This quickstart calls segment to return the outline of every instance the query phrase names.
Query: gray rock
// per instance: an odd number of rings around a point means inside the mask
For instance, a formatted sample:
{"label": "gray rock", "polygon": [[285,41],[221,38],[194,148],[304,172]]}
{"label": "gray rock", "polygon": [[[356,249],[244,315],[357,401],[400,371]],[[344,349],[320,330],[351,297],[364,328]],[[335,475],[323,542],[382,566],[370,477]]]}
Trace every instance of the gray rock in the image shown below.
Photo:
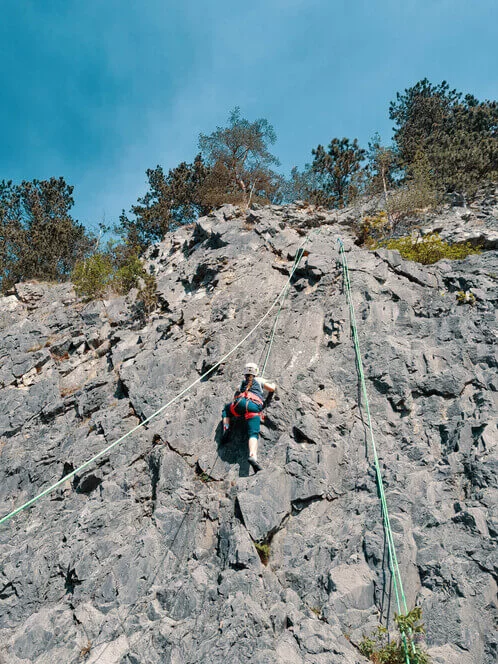
{"label": "gray rock", "polygon": [[291,495],[289,478],[282,470],[278,470],[259,473],[250,480],[245,488],[237,493],[237,501],[240,508],[244,524],[252,538],[257,541],[264,540],[274,533],[281,525],[284,519],[291,512]]}
{"label": "gray rock", "polygon": [[[50,494],[0,528],[0,660],[15,664],[65,662],[180,664],[243,662],[307,664],[357,664],[363,660],[354,644],[398,610],[391,585],[369,435],[358,380],[336,243],[339,235],[346,249],[373,426],[407,604],[422,606],[429,650],[436,663],[492,664],[497,658],[496,620],[498,507],[497,354],[497,250],[426,267],[403,260],[398,253],[357,248],[349,224],[358,218],[360,207],[332,212],[297,204],[243,209],[227,206],[171,234],[147,252],[148,268],[158,279],[159,307],[147,320],[136,318],[133,307],[137,294],[84,305],[77,300],[70,284],[19,283],[0,303],[0,514],[7,514],[133,429],[195,381],[199,381],[161,413]],[[246,358],[261,362],[274,319],[271,314],[237,352],[211,370],[265,314],[285,284],[304,234],[320,225],[320,234],[312,234],[279,320],[265,375],[279,384],[261,431],[259,453],[264,470],[254,475],[247,463],[246,422],[233,423],[230,441],[221,445],[220,411],[238,385]],[[497,196],[489,191],[476,208],[447,208],[431,221],[460,242],[479,231],[490,245],[496,224]],[[459,290],[476,294],[476,304],[457,304]],[[261,562],[255,543],[269,546],[269,559]],[[375,212],[376,201],[361,204],[364,214]]]}
{"label": "gray rock", "polygon": [[233,530],[230,536],[228,554],[228,564],[235,569],[248,568],[252,568],[259,569],[261,565],[261,561],[249,536],[247,530],[240,525],[236,525]]}

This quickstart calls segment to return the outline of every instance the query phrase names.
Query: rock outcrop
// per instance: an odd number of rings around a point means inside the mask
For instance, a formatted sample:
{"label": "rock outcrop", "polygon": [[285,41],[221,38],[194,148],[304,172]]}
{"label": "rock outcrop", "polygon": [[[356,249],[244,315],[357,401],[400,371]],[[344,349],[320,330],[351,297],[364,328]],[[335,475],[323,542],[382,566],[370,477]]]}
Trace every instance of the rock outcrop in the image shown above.
{"label": "rock outcrop", "polygon": [[[496,332],[498,257],[495,249],[455,262],[442,261],[429,268],[405,261],[395,252],[358,249],[340,213],[320,213],[296,206],[258,208],[241,217],[230,205],[170,235],[148,253],[149,268],[156,274],[160,307],[145,324],[137,319],[135,296],[85,304],[77,300],[70,285],[20,284],[0,302],[0,511],[2,516],[74,469],[143,420],[219,361],[261,318],[284,285],[305,234],[314,229],[282,313],[267,372],[279,384],[262,431],[260,457],[265,469],[255,476],[249,468],[244,427],[236,427],[228,445],[221,446],[220,411],[238,383],[245,358],[260,360],[273,317],[235,354],[161,414],[65,485],[0,527],[0,663],[189,664],[232,662],[266,664],[352,664],[365,662],[356,647],[362,637],[397,609],[391,596],[379,502],[359,397],[359,388],[336,244],[340,234],[346,246],[371,407],[395,539],[408,603],[422,605],[429,649],[436,664],[491,664],[498,657],[497,618],[498,388]],[[457,291],[473,292],[475,304],[457,302]]]}

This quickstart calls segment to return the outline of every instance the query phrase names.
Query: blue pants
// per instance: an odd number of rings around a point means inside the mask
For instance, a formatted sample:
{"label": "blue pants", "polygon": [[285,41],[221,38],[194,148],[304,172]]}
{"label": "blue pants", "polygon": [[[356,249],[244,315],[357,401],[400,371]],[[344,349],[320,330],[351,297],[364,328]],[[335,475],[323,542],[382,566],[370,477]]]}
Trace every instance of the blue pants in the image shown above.
{"label": "blue pants", "polygon": [[[250,400],[242,398],[237,401],[237,404],[235,410],[240,417],[245,417],[246,412],[253,413],[261,413],[263,407]],[[259,438],[261,419],[259,415],[246,419],[249,438],[253,437],[257,439]],[[221,415],[224,417],[231,417],[230,407],[232,403],[232,402],[226,404]]]}

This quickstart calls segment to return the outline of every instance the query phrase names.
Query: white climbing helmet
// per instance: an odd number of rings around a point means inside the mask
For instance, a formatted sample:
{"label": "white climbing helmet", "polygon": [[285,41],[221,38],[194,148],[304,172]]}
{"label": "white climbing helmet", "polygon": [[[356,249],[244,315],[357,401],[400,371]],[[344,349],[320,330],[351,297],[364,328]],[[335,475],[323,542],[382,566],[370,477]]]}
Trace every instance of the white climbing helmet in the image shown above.
{"label": "white climbing helmet", "polygon": [[248,362],[245,367],[244,371],[244,375],[251,375],[256,376],[259,374],[259,370],[258,365],[252,362]]}

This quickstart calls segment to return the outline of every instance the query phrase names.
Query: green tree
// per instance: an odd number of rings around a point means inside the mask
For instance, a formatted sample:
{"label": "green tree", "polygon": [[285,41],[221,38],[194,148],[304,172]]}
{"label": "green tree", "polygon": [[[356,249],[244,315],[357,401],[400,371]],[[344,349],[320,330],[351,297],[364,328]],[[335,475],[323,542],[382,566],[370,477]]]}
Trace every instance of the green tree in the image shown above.
{"label": "green tree", "polygon": [[139,198],[136,205],[131,208],[132,218],[128,217],[123,210],[117,229],[118,233],[126,238],[127,245],[142,250],[151,244],[162,239],[167,232],[178,227],[183,224],[191,222],[198,216],[207,213],[208,209],[201,199],[201,188],[209,171],[199,153],[192,164],[182,163],[165,174],[161,166],[146,171],[150,188],[143,197]]}
{"label": "green tree", "polygon": [[368,149],[366,153],[368,164],[369,189],[372,194],[384,193],[386,200],[388,199],[388,190],[396,187],[397,165],[397,155],[394,147],[383,145],[379,133],[375,133],[368,145]]}
{"label": "green tree", "polygon": [[312,177],[313,189],[310,193],[312,202],[332,208],[340,208],[350,204],[358,192],[358,180],[362,173],[362,162],[365,158],[367,152],[358,146],[357,138],[350,142],[348,138],[334,138],[330,143],[327,150],[321,145],[312,150],[313,162],[307,169]]}
{"label": "green tree", "polygon": [[466,95],[462,102],[456,105],[444,125],[444,130],[439,137],[431,146],[429,157],[441,184],[448,190],[467,192],[471,197],[486,180],[495,180],[498,176],[498,103],[493,101],[480,102],[471,95]]}
{"label": "green tree", "polygon": [[434,181],[440,189],[473,193],[483,180],[496,178],[498,174],[498,104],[495,100],[481,102],[468,93],[465,97],[443,81],[440,85],[432,85],[426,78],[409,88],[403,94],[397,93],[396,100],[391,102],[389,110],[390,118],[395,121],[394,136],[400,158],[400,165],[407,170],[421,151],[426,154],[433,172]]}
{"label": "green tree", "polygon": [[22,224],[22,206],[19,188],[10,181],[1,181],[0,186],[0,283],[2,290],[8,289],[17,279],[19,273],[16,269],[22,256],[25,239],[25,231]]}
{"label": "green tree", "polygon": [[401,186],[390,192],[388,204],[389,219],[391,227],[403,218],[435,208],[441,200],[441,195],[437,185],[435,174],[428,157],[424,151],[418,150],[413,161],[406,169],[406,176]]}
{"label": "green tree", "polygon": [[318,187],[318,183],[316,177],[311,171],[308,163],[301,172],[297,167],[293,167],[289,179],[284,183],[283,194],[284,201],[288,203],[296,201],[304,201],[309,203],[313,203],[313,193]]}
{"label": "green tree", "polygon": [[389,112],[390,119],[395,121],[394,134],[394,140],[398,148],[401,166],[405,167],[412,163],[418,150],[426,148],[428,144],[440,135],[446,120],[461,97],[461,93],[450,89],[446,80],[436,86],[432,84],[425,78],[401,93],[396,93],[396,100],[390,103]]}
{"label": "green tree", "polygon": [[269,151],[269,146],[275,143],[276,135],[272,125],[265,119],[259,119],[251,122],[241,117],[240,108],[236,107],[229,115],[228,126],[218,127],[210,134],[199,134],[199,148],[207,163],[212,169],[206,180],[203,192],[203,199],[213,207],[227,202],[249,204],[254,201],[273,202],[279,197],[282,180],[270,167],[279,164],[278,159]]}
{"label": "green tree", "polygon": [[57,179],[25,181],[18,185],[3,181],[0,185],[0,226],[1,230],[0,251],[0,280],[3,291],[16,282],[28,279],[38,279],[59,281],[67,279],[77,260],[85,255],[92,246],[93,240],[86,232],[83,226],[70,217],[70,210],[74,203],[72,195],[73,189],[62,177]]}

